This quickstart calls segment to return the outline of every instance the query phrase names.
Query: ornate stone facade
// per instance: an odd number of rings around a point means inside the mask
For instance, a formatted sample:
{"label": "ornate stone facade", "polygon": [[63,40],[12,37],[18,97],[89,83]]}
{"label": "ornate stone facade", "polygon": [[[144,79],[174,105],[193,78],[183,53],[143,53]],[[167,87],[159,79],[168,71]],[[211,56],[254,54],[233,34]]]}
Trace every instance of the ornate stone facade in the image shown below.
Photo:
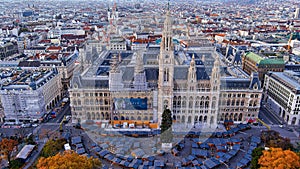
{"label": "ornate stone facade", "polygon": [[[198,39],[190,40],[199,43],[198,46],[193,46],[193,50],[181,50],[180,44],[174,42],[172,32],[172,20],[168,11],[167,13],[160,46],[150,44],[146,50],[132,51],[102,51],[99,56],[83,71],[75,75],[72,81],[72,87],[70,91],[73,122],[79,121],[77,119],[98,121],[109,120],[121,120],[152,121],[160,124],[163,110],[168,107],[172,112],[174,121],[187,125],[193,125],[197,123],[211,126],[230,118],[237,123],[243,122],[249,118],[256,118],[258,114],[261,95],[262,91],[260,87],[260,83],[256,74],[246,79],[232,77],[220,63],[219,56],[211,42],[203,37],[195,37]],[[94,104],[85,104],[80,106],[75,105],[77,99],[87,99]],[[95,104],[95,99],[102,99],[107,100],[107,104]],[[98,93],[99,90],[107,95],[97,96],[91,97],[91,92]]]}

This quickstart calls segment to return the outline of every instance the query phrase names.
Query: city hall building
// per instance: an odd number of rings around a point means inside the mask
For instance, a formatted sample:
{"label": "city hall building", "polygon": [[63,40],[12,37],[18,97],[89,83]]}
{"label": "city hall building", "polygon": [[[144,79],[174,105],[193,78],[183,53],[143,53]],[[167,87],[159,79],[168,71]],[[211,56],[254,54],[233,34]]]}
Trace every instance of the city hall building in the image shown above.
{"label": "city hall building", "polygon": [[180,44],[173,40],[172,22],[168,11],[167,13],[160,45],[150,44],[145,50],[131,51],[124,51],[108,50],[102,51],[99,55],[87,52],[80,53],[82,67],[80,72],[75,73],[71,82],[70,94],[72,118],[72,122],[86,122],[90,120],[97,122],[107,122],[117,120],[149,121],[160,124],[163,111],[166,108],[171,109],[173,118],[176,123],[191,124],[206,124],[211,126],[229,119],[237,123],[248,121],[250,119],[255,119],[258,115],[262,91],[259,79],[258,74],[253,74],[247,78],[235,77],[231,75],[226,71],[226,67],[222,66],[219,60],[219,56],[211,42],[203,37],[197,37],[194,41],[192,49],[184,50],[180,48]]}

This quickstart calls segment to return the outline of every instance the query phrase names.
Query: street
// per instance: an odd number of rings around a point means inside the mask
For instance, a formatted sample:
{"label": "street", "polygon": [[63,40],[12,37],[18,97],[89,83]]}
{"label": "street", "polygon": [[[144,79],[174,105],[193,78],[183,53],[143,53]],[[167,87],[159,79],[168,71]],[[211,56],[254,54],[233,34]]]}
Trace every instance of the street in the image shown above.
{"label": "street", "polygon": [[281,125],[282,123],[280,119],[266,108],[265,106],[261,106],[258,117],[267,124],[274,125]]}
{"label": "street", "polygon": [[[70,107],[70,103],[69,102],[65,104],[64,107],[63,106],[59,112],[56,112],[56,118],[52,118],[48,120],[50,121],[47,122],[52,123],[60,123],[64,116],[65,115],[71,115]],[[60,108],[60,106],[56,107],[59,108]]]}

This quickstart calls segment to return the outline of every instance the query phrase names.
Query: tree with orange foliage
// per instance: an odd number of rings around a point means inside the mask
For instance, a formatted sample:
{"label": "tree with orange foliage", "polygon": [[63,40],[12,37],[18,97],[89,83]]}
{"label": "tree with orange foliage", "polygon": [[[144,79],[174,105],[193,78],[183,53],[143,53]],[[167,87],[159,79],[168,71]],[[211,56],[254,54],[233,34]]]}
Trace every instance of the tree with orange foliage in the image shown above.
{"label": "tree with orange foliage", "polygon": [[263,151],[263,155],[260,158],[258,162],[261,165],[261,169],[296,169],[300,168],[300,158],[295,152],[288,150],[283,150],[280,148],[270,148],[270,150],[267,150]]}
{"label": "tree with orange foliage", "polygon": [[59,153],[54,156],[46,158],[43,157],[39,159],[37,166],[38,169],[54,169],[58,168],[63,169],[71,169],[69,168],[76,169],[92,169],[101,168],[101,163],[98,159],[92,158],[94,157],[89,158],[85,156],[81,155],[79,155],[73,151],[64,151],[63,153]]}
{"label": "tree with orange foliage", "polygon": [[11,154],[14,149],[18,144],[18,142],[17,141],[12,139],[8,139],[4,138],[0,143],[0,153],[3,154],[7,157],[8,162],[11,162],[10,158],[11,156]]}

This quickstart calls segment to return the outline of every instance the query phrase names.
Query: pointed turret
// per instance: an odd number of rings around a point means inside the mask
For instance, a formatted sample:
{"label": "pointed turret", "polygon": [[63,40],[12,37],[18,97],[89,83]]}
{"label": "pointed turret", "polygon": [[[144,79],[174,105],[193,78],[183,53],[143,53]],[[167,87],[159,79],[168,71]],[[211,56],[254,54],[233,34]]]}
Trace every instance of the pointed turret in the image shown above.
{"label": "pointed turret", "polygon": [[192,83],[196,82],[197,78],[196,80],[196,72],[195,61],[195,57],[193,53],[192,58],[190,64],[188,75],[188,84],[194,86],[194,84]]}
{"label": "pointed turret", "polygon": [[111,68],[110,72],[115,73],[119,72],[118,71],[118,67],[117,69],[118,66],[118,63],[117,56],[115,55],[113,55],[111,62]]}

